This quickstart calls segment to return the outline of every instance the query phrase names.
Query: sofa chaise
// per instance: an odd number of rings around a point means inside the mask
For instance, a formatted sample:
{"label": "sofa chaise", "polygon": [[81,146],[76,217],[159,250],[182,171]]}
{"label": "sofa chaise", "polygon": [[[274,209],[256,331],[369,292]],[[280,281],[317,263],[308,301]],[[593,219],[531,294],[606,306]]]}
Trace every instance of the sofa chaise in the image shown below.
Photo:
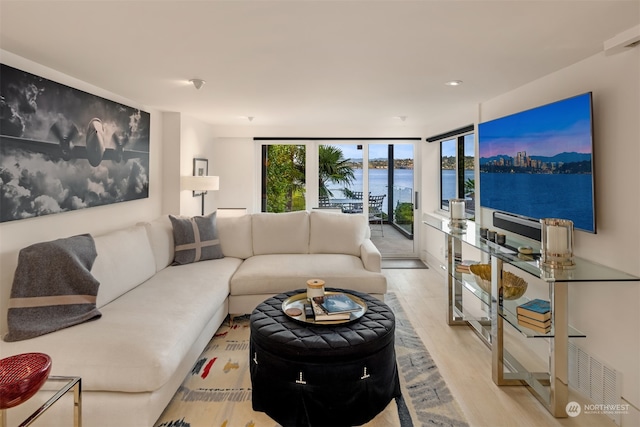
{"label": "sofa chaise", "polygon": [[[173,266],[176,255],[172,223],[167,216],[94,238],[97,255],[90,273],[100,282],[95,305],[101,314],[101,318],[26,340],[0,343],[0,357],[29,352],[42,352],[52,356],[53,363],[51,375],[81,376],[83,392],[83,425],[87,427],[126,426],[153,426],[217,329],[228,316],[248,314],[263,300],[278,293],[303,288],[309,278],[321,278],[330,286],[366,292],[382,299],[387,289],[386,277],[381,273],[381,256],[369,238],[368,222],[364,216],[312,211],[279,214],[260,213],[228,218],[213,218],[223,257]],[[73,412],[59,404],[53,418],[62,425],[69,425]],[[9,425],[20,412],[19,406],[9,411]]]}

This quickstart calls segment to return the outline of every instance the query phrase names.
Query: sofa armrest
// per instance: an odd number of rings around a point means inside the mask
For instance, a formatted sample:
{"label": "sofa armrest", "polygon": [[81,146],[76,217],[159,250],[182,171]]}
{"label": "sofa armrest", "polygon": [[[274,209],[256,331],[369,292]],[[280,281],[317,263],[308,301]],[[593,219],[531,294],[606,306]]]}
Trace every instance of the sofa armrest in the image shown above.
{"label": "sofa armrest", "polygon": [[365,239],[361,245],[361,258],[363,263],[366,270],[376,272],[381,272],[381,254],[377,248],[370,239]]}

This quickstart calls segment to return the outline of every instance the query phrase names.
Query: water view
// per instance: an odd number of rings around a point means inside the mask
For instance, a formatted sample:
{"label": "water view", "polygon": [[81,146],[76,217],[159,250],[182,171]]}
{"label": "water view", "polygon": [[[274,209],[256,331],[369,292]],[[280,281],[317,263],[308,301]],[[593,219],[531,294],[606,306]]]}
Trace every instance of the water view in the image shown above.
{"label": "water view", "polygon": [[[412,203],[413,193],[413,169],[394,169],[394,206],[398,203]],[[386,195],[383,206],[383,211],[387,214],[387,203],[389,195],[388,186],[388,169],[369,169],[369,191],[372,196],[377,195]],[[363,169],[353,169],[354,173],[355,181],[347,188],[351,191],[363,191]],[[329,187],[333,194],[332,198],[340,199],[341,198],[348,198],[343,191],[343,187]]]}
{"label": "water view", "polygon": [[[442,182],[441,189],[442,187],[442,197],[443,205],[448,205],[448,200],[452,199],[457,198],[456,187],[456,170],[448,170],[444,169],[441,176]],[[464,175],[465,181],[469,179],[474,180],[474,170],[465,170]]]}
{"label": "water view", "polygon": [[[557,218],[572,219],[575,228],[585,230],[592,230],[594,226],[593,201],[591,187],[591,174],[525,174],[519,173],[509,174],[509,179],[504,179],[504,174],[481,173],[481,199],[482,205],[501,211],[514,213],[532,218]],[[568,189],[568,191],[555,191],[558,189]],[[529,190],[533,188],[537,189],[533,193]]]}

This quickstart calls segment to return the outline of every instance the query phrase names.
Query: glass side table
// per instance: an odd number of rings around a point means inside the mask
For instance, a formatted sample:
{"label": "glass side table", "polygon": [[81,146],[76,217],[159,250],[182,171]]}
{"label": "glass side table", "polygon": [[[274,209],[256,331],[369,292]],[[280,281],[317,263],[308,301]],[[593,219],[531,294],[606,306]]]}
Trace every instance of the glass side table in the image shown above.
{"label": "glass side table", "polygon": [[[30,425],[35,421],[54,404],[60,400],[63,396],[72,391],[73,393],[73,418],[74,420],[73,427],[82,427],[81,396],[81,377],[50,376],[47,380],[42,388],[36,395],[44,391],[48,391],[55,394],[34,411],[23,421],[17,427],[25,427]],[[0,410],[0,427],[9,427],[7,423],[7,410]]]}

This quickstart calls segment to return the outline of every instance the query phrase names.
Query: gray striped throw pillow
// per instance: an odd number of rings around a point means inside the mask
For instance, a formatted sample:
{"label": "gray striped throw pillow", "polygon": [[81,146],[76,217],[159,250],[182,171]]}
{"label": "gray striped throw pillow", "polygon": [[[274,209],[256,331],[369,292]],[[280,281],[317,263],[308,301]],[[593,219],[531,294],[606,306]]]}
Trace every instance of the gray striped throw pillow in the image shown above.
{"label": "gray striped throw pillow", "polygon": [[197,216],[188,218],[169,215],[172,225],[175,244],[175,253],[173,265],[180,265],[192,263],[204,260],[223,258],[224,256],[222,252],[216,226],[216,211],[206,216]]}

